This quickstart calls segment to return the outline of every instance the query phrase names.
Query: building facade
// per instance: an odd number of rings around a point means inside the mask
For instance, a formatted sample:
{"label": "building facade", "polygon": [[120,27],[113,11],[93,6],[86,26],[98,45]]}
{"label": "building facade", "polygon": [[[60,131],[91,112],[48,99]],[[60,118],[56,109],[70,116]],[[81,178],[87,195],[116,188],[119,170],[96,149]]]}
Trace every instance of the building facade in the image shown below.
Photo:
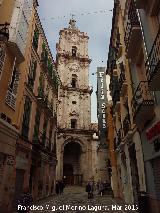
{"label": "building facade", "polygon": [[105,110],[106,116],[106,133],[107,137],[106,138],[106,142],[108,146],[108,166],[107,164],[109,176],[111,184],[111,189],[112,187],[114,197],[122,197],[122,193],[121,182],[119,178],[118,179],[117,161],[116,151],[115,136],[114,134],[115,130],[113,120],[113,106],[112,101],[109,101],[107,105]]}
{"label": "building facade", "polygon": [[21,0],[11,1],[3,0],[0,5],[0,53],[0,89],[1,93],[0,98],[0,205],[2,212],[9,212],[16,204],[16,200],[22,192],[24,187],[29,187],[35,201],[52,193],[53,193],[54,185],[56,161],[56,149],[55,145],[56,137],[56,115],[58,95],[58,80],[55,63],[52,57],[44,32],[39,19],[37,10],[38,2],[34,0]]}
{"label": "building facade", "polygon": [[91,97],[92,89],[89,85],[89,65],[91,61],[88,55],[88,40],[89,38],[86,33],[82,32],[76,27],[75,20],[71,19],[69,23],[69,27],[64,29],[60,31],[60,35],[59,42],[57,45],[57,68],[62,84],[59,93],[58,118],[57,153],[58,164],[57,167],[57,179],[63,179],[68,184],[72,184],[81,185],[90,179],[94,178],[95,169],[93,167],[93,161],[92,161],[94,150],[93,134],[94,132],[91,126]]}
{"label": "building facade", "polygon": [[147,212],[159,212],[160,208],[160,195],[159,183],[160,179],[158,169],[160,168],[159,163],[160,144],[159,139],[159,101],[160,97],[159,86],[159,61],[160,57],[159,46],[160,6],[160,2],[155,0],[149,1],[136,1],[128,0],[124,1],[115,1],[114,7],[111,37],[107,71],[111,77],[111,82],[110,86],[113,103],[113,118],[115,126],[115,148],[117,159],[117,171],[118,176],[122,182],[122,196],[126,202],[135,202],[140,204],[139,195],[140,192],[146,192],[145,197],[147,205],[146,206]]}
{"label": "building facade", "polygon": [[[131,74],[131,55],[138,56],[136,47],[139,46],[139,42],[143,41],[139,39],[143,37],[142,36],[141,32],[137,26],[133,34],[127,30],[131,30],[131,26],[134,16],[134,22],[138,21],[138,17],[135,6],[133,1],[128,2],[126,1],[115,1],[113,13],[112,27],[109,51],[108,58],[107,71],[110,75],[111,79],[110,87],[113,103],[113,109],[112,111],[113,115],[115,143],[115,149],[117,160],[117,175],[119,180],[120,186],[120,197],[124,199],[126,203],[138,203],[138,192],[146,190],[145,177],[143,154],[141,143],[141,138],[138,127],[135,122],[134,117],[134,109],[133,102],[134,90],[135,84],[133,84],[133,80]],[[135,37],[140,35],[140,38]]]}
{"label": "building facade", "polygon": [[[143,32],[144,53],[141,57],[141,62],[142,64],[141,73],[146,77],[144,78],[147,83],[147,87],[143,88],[143,89],[139,86],[137,91],[134,96],[135,101],[136,105],[139,100],[137,97],[137,92],[140,91],[142,95],[143,101],[140,111],[136,110],[135,115],[135,121],[137,124],[140,132],[143,150],[146,176],[146,188],[148,204],[148,208],[150,211],[159,212],[160,210],[160,186],[159,188],[160,176],[159,172],[160,164],[160,147],[159,132],[160,108],[160,92],[159,81],[160,83],[159,72],[160,51],[159,49],[160,45],[159,40],[160,42],[160,1],[151,0],[153,1],[135,1],[136,6],[139,17],[142,32]],[[143,125],[138,123],[138,119],[143,119]],[[134,80],[137,76],[138,72],[132,74]],[[145,111],[142,113],[141,111]],[[137,61],[136,66],[137,68]]]}

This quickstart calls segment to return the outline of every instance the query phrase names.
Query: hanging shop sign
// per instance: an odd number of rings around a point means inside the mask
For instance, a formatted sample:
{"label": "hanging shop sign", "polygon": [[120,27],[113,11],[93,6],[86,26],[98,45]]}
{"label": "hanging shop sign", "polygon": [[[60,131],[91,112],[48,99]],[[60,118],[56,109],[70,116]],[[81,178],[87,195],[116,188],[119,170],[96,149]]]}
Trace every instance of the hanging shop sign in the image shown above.
{"label": "hanging shop sign", "polygon": [[106,118],[105,109],[108,102],[107,95],[106,75],[106,68],[104,67],[98,67],[97,70],[97,107],[98,121],[99,131],[100,145],[106,145]]}

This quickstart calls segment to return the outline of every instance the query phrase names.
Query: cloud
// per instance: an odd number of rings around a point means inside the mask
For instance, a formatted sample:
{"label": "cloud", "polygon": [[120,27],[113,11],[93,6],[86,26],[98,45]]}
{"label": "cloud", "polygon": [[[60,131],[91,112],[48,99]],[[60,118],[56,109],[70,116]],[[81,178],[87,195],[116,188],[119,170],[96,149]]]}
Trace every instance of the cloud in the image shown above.
{"label": "cloud", "polygon": [[[39,9],[38,9],[43,27],[45,31],[54,59],[56,56],[56,44],[59,39],[59,31],[64,28],[68,27],[68,23],[71,16],[70,13],[75,14],[75,20],[76,18],[78,28],[82,31],[87,33],[89,37],[89,55],[91,59],[92,57],[92,62],[90,66],[90,81],[94,87],[94,91],[92,97],[92,110],[91,108],[92,114],[92,121],[97,120],[96,97],[95,93],[96,89],[97,83],[96,75],[92,76],[91,74],[95,72],[98,66],[106,66],[107,61],[108,49],[110,37],[112,18],[112,12],[109,10],[113,9],[113,0],[53,0],[39,0]],[[103,10],[106,12],[101,13],[98,11]],[[92,13],[87,15],[82,15],[80,14]]]}

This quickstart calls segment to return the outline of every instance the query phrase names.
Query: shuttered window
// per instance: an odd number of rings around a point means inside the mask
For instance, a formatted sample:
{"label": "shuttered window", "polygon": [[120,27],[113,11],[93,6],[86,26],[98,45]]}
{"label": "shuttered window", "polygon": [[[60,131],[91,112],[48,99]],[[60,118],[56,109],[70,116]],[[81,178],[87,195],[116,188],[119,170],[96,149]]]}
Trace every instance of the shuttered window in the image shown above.
{"label": "shuttered window", "polygon": [[36,75],[37,62],[35,60],[31,59],[29,71],[28,80],[28,85],[31,90],[33,90],[34,86],[34,83]]}
{"label": "shuttered window", "polygon": [[3,68],[5,57],[5,44],[4,43],[0,43],[0,79],[1,79]]}
{"label": "shuttered window", "polygon": [[38,141],[39,132],[40,118],[41,114],[39,110],[37,110],[35,118],[35,122],[34,131],[33,139],[34,141]]}
{"label": "shuttered window", "polygon": [[32,2],[32,0],[24,0],[23,3],[22,9],[20,13],[18,24],[17,35],[16,42],[22,53],[24,54],[26,45],[28,29],[31,16]]}
{"label": "shuttered window", "polygon": [[8,89],[6,96],[6,101],[5,101],[7,105],[8,105],[12,108],[15,109],[16,102],[16,98],[19,82],[19,72],[16,66],[16,59],[15,57],[14,66],[13,64],[13,69],[11,77],[9,84]]}
{"label": "shuttered window", "polygon": [[30,99],[28,98],[30,97],[26,97],[24,108],[23,118],[22,127],[22,136],[26,139],[28,139],[29,127],[30,119],[31,107],[32,103]]}

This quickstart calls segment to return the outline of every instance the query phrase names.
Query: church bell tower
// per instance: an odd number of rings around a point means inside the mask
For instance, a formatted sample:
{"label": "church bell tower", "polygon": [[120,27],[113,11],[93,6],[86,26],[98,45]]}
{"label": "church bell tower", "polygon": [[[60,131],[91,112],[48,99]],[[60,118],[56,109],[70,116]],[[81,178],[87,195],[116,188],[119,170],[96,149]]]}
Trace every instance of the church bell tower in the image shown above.
{"label": "church bell tower", "polygon": [[89,85],[89,65],[91,61],[88,55],[88,42],[89,38],[87,34],[79,30],[76,26],[76,21],[72,18],[69,23],[68,28],[61,29],[60,32],[59,43],[57,43],[57,68],[62,84],[59,90],[59,100],[57,122],[58,120],[58,128],[57,151],[58,162],[57,169],[57,178],[62,179],[63,177],[65,181],[70,184],[80,184],[88,180],[92,174],[88,171],[92,166],[92,162],[89,160],[91,156],[91,151],[93,131],[91,128],[91,97],[92,89]]}

